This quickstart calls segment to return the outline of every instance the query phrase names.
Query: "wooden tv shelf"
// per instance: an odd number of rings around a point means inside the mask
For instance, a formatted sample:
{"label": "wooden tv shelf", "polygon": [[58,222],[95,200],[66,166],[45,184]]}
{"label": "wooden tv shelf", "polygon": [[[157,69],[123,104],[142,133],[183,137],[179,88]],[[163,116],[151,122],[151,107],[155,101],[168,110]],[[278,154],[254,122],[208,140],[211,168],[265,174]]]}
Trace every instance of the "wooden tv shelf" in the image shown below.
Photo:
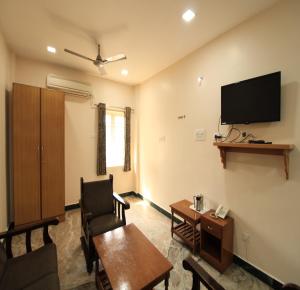
{"label": "wooden tv shelf", "polygon": [[278,155],[283,157],[285,174],[287,180],[289,177],[289,152],[294,149],[294,144],[264,144],[242,143],[230,143],[214,142],[213,145],[217,146],[220,151],[221,160],[223,165],[224,170],[226,167],[226,156],[227,152],[252,153],[257,154]]}

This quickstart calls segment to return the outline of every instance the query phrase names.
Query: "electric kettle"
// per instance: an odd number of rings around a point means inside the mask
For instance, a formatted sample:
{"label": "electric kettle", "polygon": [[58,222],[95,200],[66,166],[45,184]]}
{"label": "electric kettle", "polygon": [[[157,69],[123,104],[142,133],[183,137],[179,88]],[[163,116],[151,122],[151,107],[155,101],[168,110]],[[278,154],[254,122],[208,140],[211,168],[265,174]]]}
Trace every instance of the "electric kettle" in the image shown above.
{"label": "electric kettle", "polygon": [[194,207],[197,211],[201,211],[203,208],[203,195],[199,194],[198,194],[194,196],[193,195],[194,203]]}

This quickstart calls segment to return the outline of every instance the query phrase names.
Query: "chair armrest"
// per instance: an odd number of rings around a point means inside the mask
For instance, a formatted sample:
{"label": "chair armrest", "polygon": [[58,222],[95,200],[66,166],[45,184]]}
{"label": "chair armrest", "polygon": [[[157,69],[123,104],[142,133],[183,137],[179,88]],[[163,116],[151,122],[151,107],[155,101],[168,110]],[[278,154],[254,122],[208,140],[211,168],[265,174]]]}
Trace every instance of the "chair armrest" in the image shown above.
{"label": "chair armrest", "polygon": [[300,286],[297,285],[292,283],[288,283],[288,284],[283,285],[282,289],[285,290],[300,290]]}
{"label": "chair armrest", "polygon": [[130,204],[126,201],[120,196],[116,193],[114,191],[113,196],[113,198],[118,202],[123,205],[125,209],[129,209],[130,208]]}
{"label": "chair armrest", "polygon": [[193,289],[200,289],[200,282],[205,285],[205,287],[209,290],[225,290],[220,284],[203,269],[192,257],[189,257],[183,260],[183,267],[184,269],[192,272],[193,276]]}
{"label": "chair armrest", "polygon": [[26,249],[27,253],[31,252],[32,251],[31,242],[31,232],[36,229],[43,228],[43,238],[44,244],[47,244],[52,243],[52,239],[49,235],[48,228],[51,225],[56,225],[60,222],[59,221],[58,219],[49,219],[51,220],[46,220],[36,224],[30,226],[26,226],[18,228],[19,229],[14,229],[14,223],[11,223],[11,224],[8,231],[0,234],[0,239],[4,239],[5,243],[6,253],[8,259],[13,257],[12,248],[12,238],[15,236],[26,233]]}
{"label": "chair armrest", "polygon": [[48,220],[29,226],[27,226],[21,227],[17,229],[10,229],[6,232],[1,233],[0,235],[0,239],[5,239],[31,231],[35,230],[39,228],[47,227],[51,225],[56,225],[60,222],[59,221],[58,219],[50,219],[52,220]]}

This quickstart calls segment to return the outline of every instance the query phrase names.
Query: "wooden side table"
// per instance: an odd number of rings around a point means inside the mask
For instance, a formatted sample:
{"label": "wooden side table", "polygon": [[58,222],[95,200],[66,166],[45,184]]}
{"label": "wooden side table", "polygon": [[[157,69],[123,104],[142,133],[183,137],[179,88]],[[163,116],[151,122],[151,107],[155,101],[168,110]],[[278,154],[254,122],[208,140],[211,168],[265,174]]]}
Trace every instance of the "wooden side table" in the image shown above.
{"label": "wooden side table", "polygon": [[201,220],[201,239],[200,256],[203,258],[215,268],[222,273],[229,267],[233,260],[233,219],[230,217],[226,217],[224,220],[220,218],[216,219],[210,216],[210,212],[211,213],[215,211],[211,210],[202,215]]}
{"label": "wooden side table", "polygon": [[[172,238],[174,233],[182,239],[188,246],[192,248],[194,255],[196,250],[196,249],[200,242],[200,232],[196,228],[197,224],[200,224],[201,214],[189,208],[190,205],[192,205],[192,202],[185,200],[181,200],[181,201],[174,203],[170,205],[171,209],[172,216],[171,223],[171,232]],[[174,214],[176,214],[184,220],[183,222],[175,226],[174,225]]]}

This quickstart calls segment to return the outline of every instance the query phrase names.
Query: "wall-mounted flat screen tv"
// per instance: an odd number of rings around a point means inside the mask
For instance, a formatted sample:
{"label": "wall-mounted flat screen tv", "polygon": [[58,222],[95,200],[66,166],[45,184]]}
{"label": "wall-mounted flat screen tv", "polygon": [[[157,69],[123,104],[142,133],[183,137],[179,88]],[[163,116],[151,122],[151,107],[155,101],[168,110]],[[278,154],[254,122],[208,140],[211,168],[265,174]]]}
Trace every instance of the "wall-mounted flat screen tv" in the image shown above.
{"label": "wall-mounted flat screen tv", "polygon": [[222,86],[221,89],[221,124],[246,124],[258,122],[267,122],[280,121],[281,86],[281,71],[257,77],[231,84]]}

